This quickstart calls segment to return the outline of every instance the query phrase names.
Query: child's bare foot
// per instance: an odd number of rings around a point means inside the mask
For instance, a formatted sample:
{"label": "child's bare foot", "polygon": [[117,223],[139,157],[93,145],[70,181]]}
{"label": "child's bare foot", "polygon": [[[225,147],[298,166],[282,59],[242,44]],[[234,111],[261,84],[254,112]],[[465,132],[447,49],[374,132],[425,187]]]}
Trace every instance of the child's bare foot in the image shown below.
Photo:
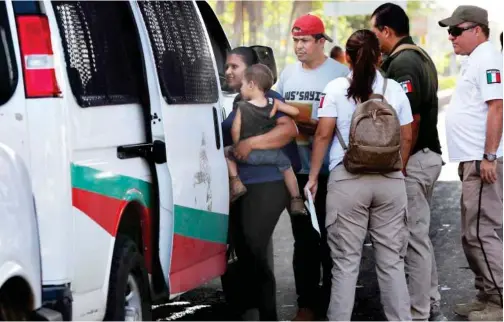
{"label": "child's bare foot", "polygon": [[301,196],[291,197],[291,214],[294,215],[305,215],[307,214],[302,197]]}
{"label": "child's bare foot", "polygon": [[244,195],[247,191],[247,190],[238,176],[232,176],[234,177],[230,177],[230,201],[231,203],[235,201],[240,197]]}

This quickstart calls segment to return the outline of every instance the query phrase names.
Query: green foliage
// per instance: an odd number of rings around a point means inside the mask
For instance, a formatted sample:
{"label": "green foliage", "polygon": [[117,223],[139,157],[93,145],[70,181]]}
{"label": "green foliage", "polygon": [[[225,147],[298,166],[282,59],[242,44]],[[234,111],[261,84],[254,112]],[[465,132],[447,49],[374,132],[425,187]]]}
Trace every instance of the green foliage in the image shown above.
{"label": "green foliage", "polygon": [[[326,43],[326,50],[328,54],[333,45],[344,47],[349,36],[356,30],[369,28],[370,15],[364,15],[329,17],[324,10],[324,0],[311,1],[301,0],[292,1],[280,0],[245,1],[208,0],[209,3],[216,13],[232,46],[261,44],[273,48],[274,53],[277,63],[278,70],[282,70],[286,64],[294,63],[296,59],[294,55],[290,29],[295,19],[302,14],[311,13],[321,17],[326,27],[326,32],[334,39],[334,43]],[[417,17],[425,17],[433,12],[434,0],[425,0],[419,1],[409,0],[406,11],[412,24]],[[444,53],[432,56],[441,74],[449,70],[450,57]],[[412,35],[415,41],[422,44],[419,35]]]}
{"label": "green foliage", "polygon": [[438,82],[439,91],[440,90],[451,89],[455,88],[456,82],[456,76],[445,76],[443,77],[439,77]]}

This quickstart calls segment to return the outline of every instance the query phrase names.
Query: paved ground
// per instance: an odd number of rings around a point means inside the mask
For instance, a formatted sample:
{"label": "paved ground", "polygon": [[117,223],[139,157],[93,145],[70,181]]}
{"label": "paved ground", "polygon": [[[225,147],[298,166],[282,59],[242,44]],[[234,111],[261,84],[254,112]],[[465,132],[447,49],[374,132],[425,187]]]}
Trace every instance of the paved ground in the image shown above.
{"label": "paved ground", "polygon": [[[457,177],[457,168],[455,164],[447,164],[444,168],[442,174],[434,192],[433,198],[431,228],[431,238],[435,248],[439,274],[440,291],[442,296],[442,309],[449,320],[462,320],[451,312],[451,307],[457,302],[469,300],[474,296],[473,283],[473,275],[469,269],[461,247],[459,234],[460,228],[460,184]],[[185,294],[176,302],[157,307],[154,311],[154,318],[161,320],[230,320],[219,280],[218,279],[192,292]],[[275,272],[277,279],[277,297],[279,316],[281,320],[290,320],[296,312],[296,299],[291,261],[293,240],[288,216],[284,212],[274,234],[275,262]],[[371,247],[364,246],[364,251],[357,288],[353,320],[384,320],[379,298],[379,294],[374,267],[374,261]],[[442,145],[446,147],[444,136],[444,113],[440,113],[439,127]]]}

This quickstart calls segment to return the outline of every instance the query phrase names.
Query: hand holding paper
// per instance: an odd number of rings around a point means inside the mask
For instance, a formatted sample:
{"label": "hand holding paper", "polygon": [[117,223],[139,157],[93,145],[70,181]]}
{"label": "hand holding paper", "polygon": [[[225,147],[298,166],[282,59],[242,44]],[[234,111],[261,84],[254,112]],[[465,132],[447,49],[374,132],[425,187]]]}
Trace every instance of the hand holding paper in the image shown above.
{"label": "hand holding paper", "polygon": [[318,233],[320,236],[320,229],[317,218],[313,199],[312,195],[310,191],[306,186],[304,190],[307,200],[306,202],[305,200],[305,205],[307,208],[310,214],[311,222],[313,227]]}
{"label": "hand holding paper", "polygon": [[306,190],[310,191],[313,199],[317,196],[316,195],[318,188],[318,181],[308,180],[307,184],[305,186],[305,195],[307,199],[308,197],[307,193],[306,195]]}

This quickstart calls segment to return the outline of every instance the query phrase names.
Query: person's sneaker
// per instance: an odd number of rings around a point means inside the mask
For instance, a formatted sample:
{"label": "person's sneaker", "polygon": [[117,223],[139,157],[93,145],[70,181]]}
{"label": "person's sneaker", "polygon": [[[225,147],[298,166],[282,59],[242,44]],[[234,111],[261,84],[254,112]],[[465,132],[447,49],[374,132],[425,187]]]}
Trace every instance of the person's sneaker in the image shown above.
{"label": "person's sneaker", "polygon": [[439,305],[435,304],[432,304],[431,306],[429,318],[429,321],[447,321],[447,319],[443,314],[441,310]]}
{"label": "person's sneaker", "polygon": [[291,207],[290,205],[292,215],[305,215],[307,214],[302,197],[300,196],[296,196],[298,197],[292,197],[291,200]]}
{"label": "person's sneaker", "polygon": [[234,177],[230,177],[230,199],[231,203],[235,201],[240,197],[244,195],[247,191],[247,190],[238,176]]}
{"label": "person's sneaker", "polygon": [[502,321],[503,319],[503,310],[502,306],[494,303],[490,301],[488,301],[485,308],[483,310],[473,311],[469,313],[468,317],[469,321]]}
{"label": "person's sneaker", "polygon": [[314,321],[315,319],[315,314],[311,309],[307,308],[299,308],[297,314],[292,321]]}
{"label": "person's sneaker", "polygon": [[460,304],[456,304],[453,310],[454,312],[455,313],[459,315],[464,317],[468,317],[471,312],[480,311],[484,310],[486,306],[486,300],[478,299],[476,299],[469,303]]}

